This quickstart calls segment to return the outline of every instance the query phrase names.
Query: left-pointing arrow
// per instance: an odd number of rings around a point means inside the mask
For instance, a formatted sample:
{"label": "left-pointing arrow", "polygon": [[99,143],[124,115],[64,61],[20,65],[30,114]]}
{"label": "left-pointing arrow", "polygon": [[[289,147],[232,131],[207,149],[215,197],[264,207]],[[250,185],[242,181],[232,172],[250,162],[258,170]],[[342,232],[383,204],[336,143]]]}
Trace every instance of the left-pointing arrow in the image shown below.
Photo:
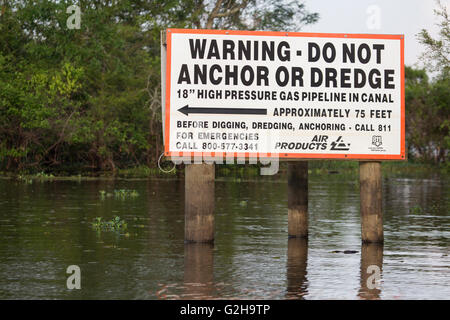
{"label": "left-pointing arrow", "polygon": [[177,110],[188,116],[190,114],[238,114],[245,115],[243,114],[254,115],[267,115],[267,109],[245,108],[234,108],[200,107],[189,107],[189,105],[185,105],[185,106]]}

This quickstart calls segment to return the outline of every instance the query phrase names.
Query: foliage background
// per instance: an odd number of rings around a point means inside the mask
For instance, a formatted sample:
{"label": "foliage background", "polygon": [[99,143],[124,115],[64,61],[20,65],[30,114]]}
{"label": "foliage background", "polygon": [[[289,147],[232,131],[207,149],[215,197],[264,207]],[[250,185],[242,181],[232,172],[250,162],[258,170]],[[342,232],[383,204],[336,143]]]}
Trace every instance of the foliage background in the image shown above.
{"label": "foliage background", "polygon": [[[154,167],[162,149],[160,92],[160,31],[168,27],[187,28],[212,28],[260,30],[299,30],[303,25],[316,22],[320,15],[308,11],[303,2],[286,0],[182,0],[152,1],[136,0],[56,1],[40,0],[16,1],[0,0],[0,170],[16,172],[62,172],[67,173],[92,172],[140,166]],[[430,82],[426,70],[406,69],[407,137],[409,158],[445,164],[450,146],[449,129],[449,82],[448,71],[449,35],[447,10],[441,6],[437,14],[442,20],[440,39],[433,39],[424,29],[419,38],[429,49],[425,56],[438,76]],[[65,24],[70,14],[65,11],[73,3],[81,8],[81,30],[69,30]]]}

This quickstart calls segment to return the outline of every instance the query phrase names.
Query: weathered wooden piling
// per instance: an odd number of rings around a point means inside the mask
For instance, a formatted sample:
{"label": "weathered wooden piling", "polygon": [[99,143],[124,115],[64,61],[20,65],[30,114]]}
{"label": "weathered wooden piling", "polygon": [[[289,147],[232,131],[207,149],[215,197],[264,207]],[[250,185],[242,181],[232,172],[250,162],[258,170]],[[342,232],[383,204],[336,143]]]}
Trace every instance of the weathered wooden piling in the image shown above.
{"label": "weathered wooden piling", "polygon": [[304,161],[288,162],[288,237],[301,237],[305,238],[308,237],[308,162]]}
{"label": "weathered wooden piling", "polygon": [[215,169],[214,165],[204,164],[192,164],[186,165],[185,172],[185,241],[190,242],[212,242],[214,239],[214,205],[215,199],[214,194],[214,189]]}
{"label": "weathered wooden piling", "polygon": [[287,269],[287,289],[286,298],[291,299],[300,299],[306,294],[307,290],[307,268],[308,246],[308,238],[288,238]]}
{"label": "weathered wooden piling", "polygon": [[184,277],[185,293],[188,299],[210,299],[213,292],[213,264],[214,258],[213,253],[214,247],[213,243],[195,243],[190,242],[185,243],[184,252]]}
{"label": "weathered wooden piling", "polygon": [[382,205],[382,187],[381,164],[380,162],[372,162],[360,162],[359,168],[360,182],[360,202],[361,224],[361,234],[362,242],[371,243],[369,242],[378,243],[383,243],[384,239],[383,230]]}

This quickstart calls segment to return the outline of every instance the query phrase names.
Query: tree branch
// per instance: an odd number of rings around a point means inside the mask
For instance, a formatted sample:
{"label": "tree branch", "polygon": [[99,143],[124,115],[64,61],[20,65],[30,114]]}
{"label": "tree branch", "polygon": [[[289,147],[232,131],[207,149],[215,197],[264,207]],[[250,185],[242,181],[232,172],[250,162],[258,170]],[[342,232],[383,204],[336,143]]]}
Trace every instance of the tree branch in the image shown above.
{"label": "tree branch", "polygon": [[221,3],[222,5],[223,0],[218,0],[214,8],[209,15],[206,24],[206,29],[211,29],[212,27],[213,21],[218,13],[220,9]]}
{"label": "tree branch", "polygon": [[246,7],[247,3],[247,1],[243,1],[240,5],[238,5],[226,12],[222,13],[217,13],[215,16],[215,18],[226,17],[232,15],[236,13],[240,10]]}

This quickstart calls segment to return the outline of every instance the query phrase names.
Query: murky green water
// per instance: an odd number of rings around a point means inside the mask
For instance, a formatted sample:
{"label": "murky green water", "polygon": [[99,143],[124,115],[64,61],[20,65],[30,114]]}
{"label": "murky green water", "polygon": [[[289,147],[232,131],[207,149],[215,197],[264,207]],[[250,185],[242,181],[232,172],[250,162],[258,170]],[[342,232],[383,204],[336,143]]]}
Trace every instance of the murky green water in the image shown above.
{"label": "murky green water", "polygon": [[[281,180],[229,181],[220,178],[216,183],[216,245],[184,245],[184,181],[170,180],[132,181],[90,181],[78,182],[64,181],[21,183],[9,180],[0,180],[0,299],[32,298],[67,299],[175,299],[208,298],[283,299],[287,298],[326,299],[448,299],[450,295],[450,197],[449,180],[436,176],[418,179],[384,178],[385,246],[360,246],[359,194],[356,180],[338,175],[310,179],[310,238],[308,242],[287,238],[287,184]],[[120,233],[93,230],[91,223],[95,217],[111,218],[117,215],[128,222],[128,231]],[[68,290],[66,286],[66,267],[77,264],[81,269],[81,290]],[[124,189],[137,189],[139,197],[124,200],[113,197],[100,198],[99,190]],[[366,269],[372,264],[381,269],[380,289],[370,289],[366,282],[373,283]],[[335,253],[343,250],[356,250],[354,254]]]}

